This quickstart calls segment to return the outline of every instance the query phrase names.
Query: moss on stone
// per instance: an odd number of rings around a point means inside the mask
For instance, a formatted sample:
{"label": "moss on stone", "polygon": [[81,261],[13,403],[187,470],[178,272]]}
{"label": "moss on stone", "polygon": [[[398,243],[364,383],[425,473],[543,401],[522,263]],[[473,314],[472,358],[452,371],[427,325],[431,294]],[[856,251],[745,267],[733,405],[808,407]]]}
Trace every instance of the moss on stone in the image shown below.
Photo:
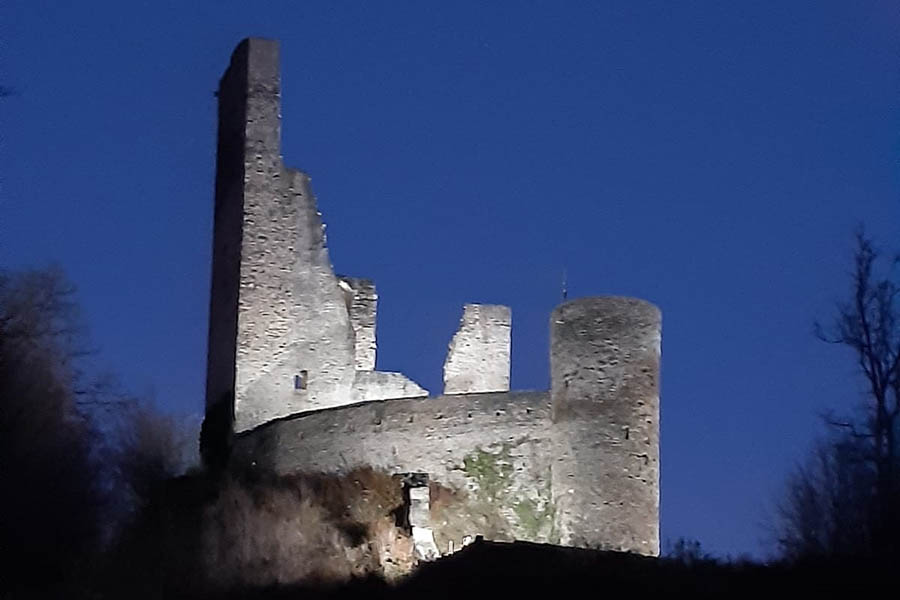
{"label": "moss on stone", "polygon": [[527,539],[533,541],[553,541],[558,536],[555,530],[556,509],[552,501],[550,473],[548,473],[542,488],[534,491],[537,497],[521,497],[516,492],[514,479],[515,471],[513,463],[512,449],[529,441],[525,438],[500,444],[498,449],[491,451],[479,448],[464,457],[463,470],[473,481],[476,487],[474,503],[493,506],[500,514],[509,514],[510,520],[508,534],[517,539]]}
{"label": "moss on stone", "polygon": [[549,473],[543,490],[538,490],[538,499],[526,498],[518,499],[513,505],[513,509],[516,515],[520,529],[529,539],[534,540],[544,539],[554,543],[558,538],[555,525],[556,508],[552,500],[551,482]]}
{"label": "moss on stone", "polygon": [[510,478],[513,473],[513,468],[510,455],[512,444],[504,443],[498,453],[492,453],[478,448],[463,458],[463,469],[467,475],[474,479],[478,487],[478,494],[488,500],[498,500],[507,493],[510,485]]}

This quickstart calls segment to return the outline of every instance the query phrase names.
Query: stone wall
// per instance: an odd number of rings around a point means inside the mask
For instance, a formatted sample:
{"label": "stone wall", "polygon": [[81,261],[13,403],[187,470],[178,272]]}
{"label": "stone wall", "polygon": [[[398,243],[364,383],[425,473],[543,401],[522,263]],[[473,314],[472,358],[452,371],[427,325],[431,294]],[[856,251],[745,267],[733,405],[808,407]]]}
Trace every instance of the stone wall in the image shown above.
{"label": "stone wall", "polygon": [[357,371],[355,377],[351,395],[352,403],[398,398],[420,398],[428,396],[429,392],[401,373],[395,372],[371,371]]}
{"label": "stone wall", "polygon": [[359,371],[374,371],[376,363],[376,334],[377,294],[374,282],[367,279],[339,276],[339,282],[343,291],[355,339],[355,368]]}
{"label": "stone wall", "polygon": [[250,39],[240,43],[221,82],[219,92],[219,123],[213,277],[210,322],[207,411],[220,399],[231,403],[235,431],[241,432],[285,416],[353,403],[360,399],[397,397],[390,394],[424,395],[423,389],[398,374],[380,378],[357,377],[357,372],[375,369],[375,292],[373,283],[362,279],[345,279],[342,287],[330,263],[323,224],[306,174],[283,166],[280,151],[280,84],[278,43],[270,40]]}
{"label": "stone wall", "polygon": [[596,547],[655,555],[659,553],[659,396],[660,312],[655,306],[634,298],[600,297],[575,300],[559,306],[551,315],[551,391],[553,411],[553,489],[561,540],[566,545]]}
{"label": "stone wall", "polygon": [[[231,420],[234,387],[237,328],[237,315],[243,211],[244,148],[244,125],[246,118],[247,63],[250,43],[246,40],[238,46],[231,59],[231,65],[221,79],[218,92],[219,102],[213,235],[211,286],[209,314],[206,397],[207,414],[220,413],[227,422]],[[224,433],[230,428],[230,421],[218,426]],[[219,444],[225,440],[214,440]]]}
{"label": "stone wall", "polygon": [[517,539],[544,542],[557,541],[550,487],[551,445],[550,399],[547,392],[511,392],[369,402],[278,420],[236,438],[233,458],[235,466],[285,474],[297,472],[341,472],[359,465],[369,465],[393,473],[426,472],[431,480],[453,492],[449,509],[432,517],[436,535],[444,548],[448,539],[459,545],[462,535],[483,535],[490,539]]}
{"label": "stone wall", "polygon": [[509,307],[498,305],[465,304],[459,328],[452,338],[444,365],[444,394],[461,394],[504,391],[509,390],[510,370],[510,337],[511,315]]}

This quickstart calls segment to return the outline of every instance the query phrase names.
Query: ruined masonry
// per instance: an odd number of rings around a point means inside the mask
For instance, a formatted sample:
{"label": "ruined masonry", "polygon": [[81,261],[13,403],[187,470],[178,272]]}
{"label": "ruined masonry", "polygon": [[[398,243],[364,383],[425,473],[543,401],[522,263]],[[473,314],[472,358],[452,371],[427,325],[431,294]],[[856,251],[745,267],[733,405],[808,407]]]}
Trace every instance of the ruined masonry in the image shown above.
{"label": "ruined masonry", "polygon": [[329,258],[322,220],[306,173],[284,166],[280,151],[280,84],[278,43],[250,38],[238,46],[220,83],[206,411],[200,446],[206,463],[214,466],[276,473],[337,472],[365,464],[397,474],[420,473],[455,501],[428,507],[428,486],[411,492],[418,550],[430,556],[478,535],[497,540],[524,540],[658,555],[659,549],[659,405],[660,311],[645,301],[621,296],[574,299],[554,309],[549,321],[551,385],[550,392],[509,391],[511,312],[506,306],[467,304],[445,361],[443,395],[435,397],[401,373],[376,371],[376,285],[369,279],[335,275]]}

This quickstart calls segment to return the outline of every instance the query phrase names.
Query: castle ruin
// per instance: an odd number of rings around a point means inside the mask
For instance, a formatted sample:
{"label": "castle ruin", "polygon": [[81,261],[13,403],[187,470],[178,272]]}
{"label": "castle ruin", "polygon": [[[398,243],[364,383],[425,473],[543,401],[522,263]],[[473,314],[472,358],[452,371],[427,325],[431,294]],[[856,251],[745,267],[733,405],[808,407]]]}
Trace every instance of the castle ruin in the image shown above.
{"label": "castle ruin", "polygon": [[659,401],[660,311],[646,301],[621,297],[592,297],[568,301],[557,307],[549,319],[551,390],[510,392],[510,309],[506,306],[466,304],[444,365],[444,394],[435,397],[401,373],[376,371],[377,292],[372,280],[335,275],[329,258],[323,223],[306,174],[283,165],[280,146],[280,84],[278,43],[270,40],[246,39],[236,48],[218,89],[219,112],[206,404],[202,449],[207,464],[285,474],[300,472],[341,472],[364,464],[396,474],[422,474],[456,500],[429,515],[438,547],[466,535],[501,540],[522,540],[659,555]]}

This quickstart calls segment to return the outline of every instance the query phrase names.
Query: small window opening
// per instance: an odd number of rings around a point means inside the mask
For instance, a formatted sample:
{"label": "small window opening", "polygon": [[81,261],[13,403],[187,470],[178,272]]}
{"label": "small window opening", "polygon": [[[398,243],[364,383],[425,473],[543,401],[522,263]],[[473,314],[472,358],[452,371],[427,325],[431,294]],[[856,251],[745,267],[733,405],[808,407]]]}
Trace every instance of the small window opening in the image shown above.
{"label": "small window opening", "polygon": [[294,376],[294,390],[306,390],[308,381],[308,370],[302,370],[298,374]]}

